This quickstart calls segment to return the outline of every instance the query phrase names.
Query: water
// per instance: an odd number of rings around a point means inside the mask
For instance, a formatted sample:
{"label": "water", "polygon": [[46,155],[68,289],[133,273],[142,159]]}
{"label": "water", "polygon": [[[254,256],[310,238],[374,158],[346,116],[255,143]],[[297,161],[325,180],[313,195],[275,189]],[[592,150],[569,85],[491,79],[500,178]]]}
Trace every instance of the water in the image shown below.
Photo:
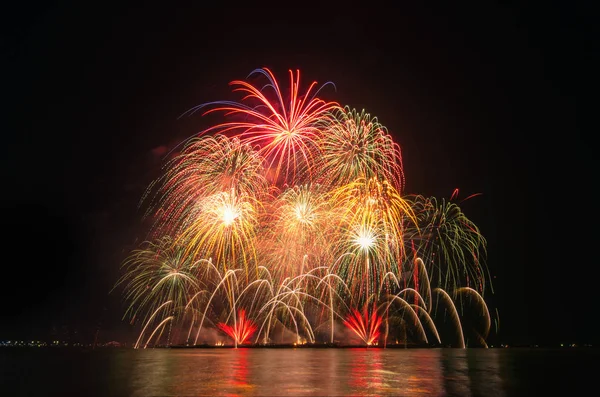
{"label": "water", "polygon": [[596,381],[591,375],[600,357],[599,349],[588,348],[538,349],[359,349],[150,349],[146,350],[112,349],[81,351],[64,348],[18,349],[0,348],[0,395],[5,396],[218,396],[388,396],[469,396],[588,395],[588,388],[594,388]]}

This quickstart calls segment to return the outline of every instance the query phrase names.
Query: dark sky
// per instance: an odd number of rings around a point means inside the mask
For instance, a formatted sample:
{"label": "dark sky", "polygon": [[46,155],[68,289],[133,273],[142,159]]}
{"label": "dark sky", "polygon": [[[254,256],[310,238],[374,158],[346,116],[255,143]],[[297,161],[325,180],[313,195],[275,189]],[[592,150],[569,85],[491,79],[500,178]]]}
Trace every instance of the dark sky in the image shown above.
{"label": "dark sky", "polygon": [[203,6],[153,6],[112,8],[104,3],[93,7],[74,3],[14,5],[2,13],[2,41],[3,221],[2,302],[0,338],[43,338],[53,332],[77,332],[87,335],[99,325],[105,338],[127,338],[131,330],[121,320],[120,294],[107,294],[119,275],[119,265],[128,251],[143,237],[137,205],[143,191],[162,165],[152,149],[174,144],[206,127],[200,117],[176,119],[195,104],[231,98],[228,81],[244,78],[252,69],[268,66],[287,84],[287,69],[301,68],[304,83],[334,81],[338,91],[326,90],[322,97],[369,111],[390,130],[402,148],[408,192],[447,198],[458,187],[462,197],[481,192],[462,209],[479,225],[489,244],[488,262],[496,291],[487,298],[500,312],[500,336],[503,343],[599,342],[594,326],[597,299],[594,294],[596,257],[592,230],[596,219],[590,124],[584,122],[581,111],[592,98],[585,98],[588,66],[594,57],[585,11],[565,2],[562,7],[541,3],[511,7],[499,5],[393,9],[343,6],[328,9],[293,3],[294,9],[262,9],[254,2],[244,8]]}

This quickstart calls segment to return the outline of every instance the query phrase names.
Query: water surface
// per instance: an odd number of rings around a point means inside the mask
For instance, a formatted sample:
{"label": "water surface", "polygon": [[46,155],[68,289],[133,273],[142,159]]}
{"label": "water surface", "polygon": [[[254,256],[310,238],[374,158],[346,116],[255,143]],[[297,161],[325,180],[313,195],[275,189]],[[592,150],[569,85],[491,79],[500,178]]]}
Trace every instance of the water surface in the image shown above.
{"label": "water surface", "polygon": [[597,349],[366,349],[314,349],[310,348],[290,349],[156,349],[140,350],[124,349],[76,350],[64,348],[18,349],[0,349],[0,383],[3,396],[221,396],[489,396],[554,395],[580,395],[596,385],[591,374],[600,357]]}

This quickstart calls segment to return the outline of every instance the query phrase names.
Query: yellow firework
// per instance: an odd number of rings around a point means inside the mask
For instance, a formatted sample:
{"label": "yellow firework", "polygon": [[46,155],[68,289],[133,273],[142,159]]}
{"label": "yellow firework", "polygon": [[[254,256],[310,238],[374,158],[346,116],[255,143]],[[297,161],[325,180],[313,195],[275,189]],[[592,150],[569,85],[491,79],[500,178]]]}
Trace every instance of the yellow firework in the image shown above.
{"label": "yellow firework", "polygon": [[[177,233],[180,226],[184,223],[190,223],[189,216],[195,216],[198,202],[203,202],[206,198],[225,191],[239,197],[260,195],[268,189],[264,176],[263,159],[247,144],[242,144],[238,138],[228,138],[222,135],[206,136],[191,140],[177,157],[167,164],[167,173],[149,189],[158,187],[155,204],[149,208],[155,211],[150,214],[157,216],[156,224],[161,233]],[[158,204],[159,208],[155,210]]]}
{"label": "yellow firework", "polygon": [[200,288],[203,282],[197,278],[196,265],[189,256],[184,254],[185,248],[175,245],[170,237],[164,237],[154,242],[145,242],[140,249],[133,250],[123,264],[125,272],[116,285],[123,285],[126,291],[125,299],[130,302],[125,314],[138,319],[145,323],[149,320],[149,316],[162,306],[167,314],[185,306],[190,296],[194,295]]}
{"label": "yellow firework", "polygon": [[250,265],[256,266],[255,240],[257,223],[257,213],[261,204],[254,196],[247,194],[237,194],[233,188],[199,199],[193,207],[182,226],[177,242],[187,247],[185,253],[195,259],[211,259],[218,268],[225,269],[241,266],[248,271]]}
{"label": "yellow firework", "polygon": [[401,266],[405,256],[403,224],[416,222],[416,217],[411,207],[387,181],[380,181],[374,178],[367,180],[362,178],[334,190],[331,195],[333,210],[339,225],[340,233],[335,234],[335,256],[342,259],[336,264],[336,272],[343,274],[347,284],[360,286],[361,291],[371,291],[363,297],[368,300],[371,293],[379,293],[379,287],[387,285],[385,281],[387,273],[400,274]]}
{"label": "yellow firework", "polygon": [[297,275],[320,265],[329,259],[329,246],[327,236],[328,231],[332,231],[330,217],[332,213],[323,188],[315,185],[302,185],[287,189],[276,198],[273,204],[271,213],[268,219],[269,226],[265,234],[265,241],[260,245],[264,245],[265,260],[272,264],[277,274],[288,275]]}

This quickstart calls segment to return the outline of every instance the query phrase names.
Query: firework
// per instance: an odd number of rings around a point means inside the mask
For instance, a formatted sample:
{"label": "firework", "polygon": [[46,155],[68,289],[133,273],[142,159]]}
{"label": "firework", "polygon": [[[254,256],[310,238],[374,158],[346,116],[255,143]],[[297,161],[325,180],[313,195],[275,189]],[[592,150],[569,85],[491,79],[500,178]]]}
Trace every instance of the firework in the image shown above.
{"label": "firework", "polygon": [[370,314],[367,306],[365,305],[362,313],[354,308],[343,323],[354,332],[368,347],[378,340],[380,335],[380,329],[382,321],[382,317],[378,315],[375,308],[372,309]]}
{"label": "firework", "polygon": [[[250,145],[241,143],[239,139],[220,135],[200,137],[189,141],[180,154],[167,164],[165,175],[151,185],[146,196],[155,199],[149,203],[147,215],[155,217],[155,229],[158,234],[165,233],[179,234],[181,228],[189,225],[191,219],[196,219],[194,211],[199,208],[198,203],[222,193],[235,195],[237,197],[256,197],[260,200],[260,194],[268,189],[264,177],[263,160]],[[155,197],[151,195],[156,191]]]}
{"label": "firework", "polygon": [[414,254],[422,259],[430,269],[430,275],[440,287],[455,289],[464,284],[474,286],[482,293],[485,286],[485,267],[482,261],[485,257],[486,241],[479,229],[472,221],[468,219],[458,204],[451,201],[455,194],[448,200],[439,200],[434,197],[427,198],[420,195],[414,195],[407,198],[418,217],[417,222],[406,226],[406,230],[410,240],[416,242],[413,246]]}
{"label": "firework", "polygon": [[246,319],[245,311],[240,309],[234,321],[233,327],[224,323],[218,323],[216,326],[224,332],[234,340],[236,345],[241,345],[248,341],[249,339],[256,330],[256,325],[250,321]]}
{"label": "firework", "polygon": [[272,72],[266,68],[254,70],[249,76],[259,75],[267,79],[263,88],[245,81],[236,80],[230,83],[234,91],[242,94],[242,102],[222,101],[204,105],[198,108],[210,105],[215,106],[204,113],[223,112],[230,121],[208,128],[204,133],[220,132],[226,134],[233,134],[244,143],[258,147],[259,154],[264,158],[268,171],[269,180],[278,184],[292,185],[299,180],[310,177],[315,156],[319,149],[318,143],[321,138],[321,130],[317,125],[330,116],[329,112],[339,106],[336,102],[324,101],[315,96],[321,89],[315,90],[318,82],[312,82],[304,94],[300,93],[300,71],[289,71],[290,83],[290,91],[287,100]]}
{"label": "firework", "polygon": [[363,110],[360,114],[354,109],[345,107],[335,109],[328,118],[322,119],[322,139],[320,143],[320,152],[319,165],[316,169],[317,180],[321,180],[330,185],[345,185],[361,178],[367,180],[375,178],[391,182],[395,189],[401,191],[404,181],[400,148],[388,133],[385,127]]}
{"label": "firework", "polygon": [[342,259],[336,263],[334,271],[342,276],[347,283],[351,283],[359,289],[352,294],[358,294],[361,305],[380,295],[384,286],[387,290],[390,285],[386,282],[388,273],[398,274],[405,257],[403,223],[414,223],[416,219],[411,207],[387,181],[380,181],[375,178],[367,180],[361,178],[332,191],[331,197],[335,205],[339,228],[339,233],[334,234],[334,256]]}
{"label": "firework", "polygon": [[401,149],[377,118],[317,97],[316,81],[304,91],[300,90],[300,73],[290,71],[290,90],[282,89],[270,69],[256,69],[249,77],[266,79],[265,84],[236,80],[231,83],[234,93],[242,93],[242,101],[219,101],[192,108],[222,115],[225,121],[203,130],[198,136],[186,141],[180,153],[166,163],[163,175],[149,187],[142,201],[147,204],[147,216],[152,218],[151,239],[124,261],[124,274],[116,285],[123,287],[127,314],[141,329],[136,347],[178,344],[223,343],[217,335],[228,335],[233,345],[286,343],[309,344],[322,342],[348,344],[347,335],[357,336],[362,345],[388,345],[388,341],[466,346],[468,342],[485,346],[492,321],[483,296],[488,276],[485,269],[486,241],[478,228],[463,212],[454,193],[449,201],[405,193]]}
{"label": "firework", "polygon": [[[165,315],[172,315],[181,310],[188,304],[188,299],[200,290],[202,281],[198,276],[195,264],[190,257],[184,253],[185,249],[174,244],[170,237],[166,236],[155,242],[145,242],[142,248],[134,250],[123,264],[126,271],[115,286],[123,285],[126,291],[125,297],[130,303],[125,315],[129,315],[133,321],[140,317],[144,327],[136,344],[138,346],[141,338],[155,319]],[[159,326],[165,325],[161,322]]]}
{"label": "firework", "polygon": [[324,265],[329,259],[329,247],[331,239],[328,238],[328,233],[331,229],[333,212],[323,189],[316,185],[299,185],[285,190],[275,199],[269,213],[263,223],[270,226],[263,232],[263,239],[260,244],[262,257],[275,276],[281,280],[286,277],[299,275],[315,267]]}

